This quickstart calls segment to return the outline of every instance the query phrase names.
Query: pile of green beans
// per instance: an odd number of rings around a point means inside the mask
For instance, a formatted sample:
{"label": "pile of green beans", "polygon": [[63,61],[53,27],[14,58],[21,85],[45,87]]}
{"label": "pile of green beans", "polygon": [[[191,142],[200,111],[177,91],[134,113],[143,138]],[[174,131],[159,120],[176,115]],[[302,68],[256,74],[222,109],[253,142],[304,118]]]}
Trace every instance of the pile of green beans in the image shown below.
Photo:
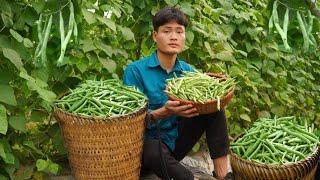
{"label": "pile of green beans", "polygon": [[133,87],[123,85],[119,80],[111,79],[107,80],[102,80],[98,81],[92,80],[88,80],[81,84],[67,95],[56,101],[55,103],[57,107],[71,113],[85,116],[104,117],[110,117],[120,115],[128,114],[136,111],[142,108],[146,103],[146,97],[140,92]]}
{"label": "pile of green beans", "polygon": [[291,163],[299,161],[304,159],[310,156],[316,149],[319,142],[319,138],[312,133],[313,128],[309,127],[305,121],[304,125],[299,125],[298,120],[293,116],[288,117],[284,117],[278,118],[276,117],[272,119],[264,118],[257,120],[249,130],[240,138],[235,142],[231,144],[231,148],[232,152],[245,159],[260,163],[268,164],[281,165],[287,163]]}
{"label": "pile of green beans", "polygon": [[187,100],[199,103],[205,103],[212,100],[218,100],[218,104],[220,104],[220,99],[225,96],[229,92],[230,92],[233,87],[235,82],[233,78],[227,78],[226,80],[222,80],[218,78],[207,75],[200,72],[188,72],[184,71],[181,77],[174,77],[167,80],[167,93],[176,97],[180,99]]}

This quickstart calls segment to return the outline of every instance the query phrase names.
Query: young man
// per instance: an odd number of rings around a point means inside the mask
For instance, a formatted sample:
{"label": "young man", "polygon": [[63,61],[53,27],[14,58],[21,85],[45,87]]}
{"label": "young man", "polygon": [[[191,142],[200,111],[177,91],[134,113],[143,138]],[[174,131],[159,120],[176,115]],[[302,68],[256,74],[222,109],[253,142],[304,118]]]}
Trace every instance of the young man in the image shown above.
{"label": "young man", "polygon": [[[183,50],[185,42],[185,29],[187,25],[187,20],[185,15],[178,9],[168,7],[159,11],[153,18],[153,39],[157,46],[157,50],[148,57],[141,59],[130,64],[125,70],[123,79],[125,84],[135,86],[143,92],[149,99],[149,112],[144,144],[142,163],[142,169],[151,171],[163,179],[168,178],[185,180],[194,179],[193,174],[178,162],[188,153],[204,132],[206,132],[207,142],[215,169],[216,178],[223,179],[227,173],[227,154],[229,145],[225,115],[223,110],[217,112],[213,114],[203,115],[199,115],[196,108],[191,105],[180,105],[179,101],[170,101],[164,91],[167,79],[172,77],[174,73],[180,77],[182,71],[194,71],[190,65],[183,61],[177,58],[177,54]],[[161,131],[157,132],[157,125]],[[158,132],[161,140],[159,142]]]}

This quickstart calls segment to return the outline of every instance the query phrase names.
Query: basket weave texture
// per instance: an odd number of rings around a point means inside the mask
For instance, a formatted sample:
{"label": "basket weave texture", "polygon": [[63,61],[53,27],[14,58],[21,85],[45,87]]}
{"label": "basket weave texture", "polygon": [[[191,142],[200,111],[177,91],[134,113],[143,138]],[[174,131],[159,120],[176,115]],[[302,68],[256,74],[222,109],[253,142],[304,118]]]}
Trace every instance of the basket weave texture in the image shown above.
{"label": "basket weave texture", "polygon": [[138,111],[127,115],[107,118],[103,119],[91,118],[82,116],[78,116],[64,111],[58,108],[55,108],[55,116],[58,121],[61,128],[65,146],[68,152],[68,159],[75,179],[86,179],[90,180],[95,179],[108,179],[112,180],[135,179],[139,179],[140,172],[143,141],[143,137],[145,126],[145,118],[147,111],[147,104]]}
{"label": "basket weave texture", "polygon": [[230,160],[234,175],[235,179],[238,180],[292,180],[302,179],[305,180],[310,180],[314,179],[315,173],[317,168],[320,152],[319,146],[316,151],[312,155],[305,159],[297,162],[288,164],[280,165],[273,165],[261,164],[253,162],[246,160],[231,152],[230,155]]}
{"label": "basket weave texture", "polygon": [[[168,94],[169,99],[175,101],[181,101],[179,102],[183,105],[188,104],[193,104],[194,106],[197,110],[199,114],[208,114],[213,113],[218,111],[217,100],[214,100],[208,101],[204,103],[200,103],[187,100],[184,100]],[[220,108],[221,110],[228,105],[228,104],[231,100],[234,94],[234,86],[225,96],[220,99]],[[223,74],[217,73],[205,73],[209,76],[219,78],[223,80],[226,80],[227,77]]]}

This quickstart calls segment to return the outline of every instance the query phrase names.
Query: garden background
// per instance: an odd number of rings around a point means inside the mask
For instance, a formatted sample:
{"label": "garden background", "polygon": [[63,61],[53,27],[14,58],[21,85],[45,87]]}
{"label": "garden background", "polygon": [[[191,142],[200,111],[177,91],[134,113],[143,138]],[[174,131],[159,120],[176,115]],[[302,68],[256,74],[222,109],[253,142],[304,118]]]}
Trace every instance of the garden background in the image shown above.
{"label": "garden background", "polygon": [[[201,0],[71,0],[46,0],[0,0],[0,171],[0,179],[43,179],[46,174],[58,174],[67,161],[66,153],[58,124],[52,115],[52,101],[85,79],[121,78],[127,64],[151,53],[156,48],[151,38],[152,28],[152,16],[160,9],[168,5],[178,7],[188,15],[190,23],[187,29],[186,49],[181,55],[187,62],[204,71],[224,72],[237,80],[235,95],[226,110],[229,130],[231,139],[242,133],[253,122],[260,117],[291,116],[303,117],[309,124],[313,124],[315,133],[320,137],[320,20],[319,1],[311,0],[300,1],[278,0]],[[201,140],[192,150],[196,151],[205,147]]]}

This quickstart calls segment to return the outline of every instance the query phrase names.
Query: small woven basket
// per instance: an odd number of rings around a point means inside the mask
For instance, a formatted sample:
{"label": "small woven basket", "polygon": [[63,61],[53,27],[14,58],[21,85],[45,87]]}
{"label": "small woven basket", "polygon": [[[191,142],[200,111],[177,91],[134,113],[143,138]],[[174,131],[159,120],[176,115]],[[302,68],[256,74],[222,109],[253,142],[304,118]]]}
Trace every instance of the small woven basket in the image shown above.
{"label": "small woven basket", "polygon": [[[180,101],[181,104],[193,104],[196,109],[197,109],[199,114],[208,114],[213,113],[218,111],[217,100],[214,100],[208,101],[204,103],[200,103],[187,100],[184,100],[176,97],[169,94],[167,94],[170,100],[179,101]],[[220,109],[222,109],[226,106],[228,105],[228,104],[231,100],[234,94],[234,86],[224,97],[220,99]],[[226,80],[227,78],[224,74],[218,73],[205,73],[209,76],[219,78],[223,80]]]}
{"label": "small woven basket", "polygon": [[90,180],[95,179],[106,179],[115,180],[132,179],[136,180],[139,179],[141,163],[141,159],[143,143],[143,137],[145,126],[145,118],[147,111],[147,102],[145,106],[136,112],[121,116],[105,118],[99,118],[79,116],[66,112],[59,108],[55,107],[55,117],[58,121],[61,128],[65,146],[68,152],[68,159],[75,179],[86,179]]}
{"label": "small woven basket", "polygon": [[292,180],[302,179],[305,180],[313,180],[314,178],[318,163],[320,153],[320,149],[318,148],[312,155],[305,159],[294,163],[290,163],[282,165],[272,165],[257,163],[244,159],[232,152],[230,154],[230,160],[232,169],[236,180]]}

